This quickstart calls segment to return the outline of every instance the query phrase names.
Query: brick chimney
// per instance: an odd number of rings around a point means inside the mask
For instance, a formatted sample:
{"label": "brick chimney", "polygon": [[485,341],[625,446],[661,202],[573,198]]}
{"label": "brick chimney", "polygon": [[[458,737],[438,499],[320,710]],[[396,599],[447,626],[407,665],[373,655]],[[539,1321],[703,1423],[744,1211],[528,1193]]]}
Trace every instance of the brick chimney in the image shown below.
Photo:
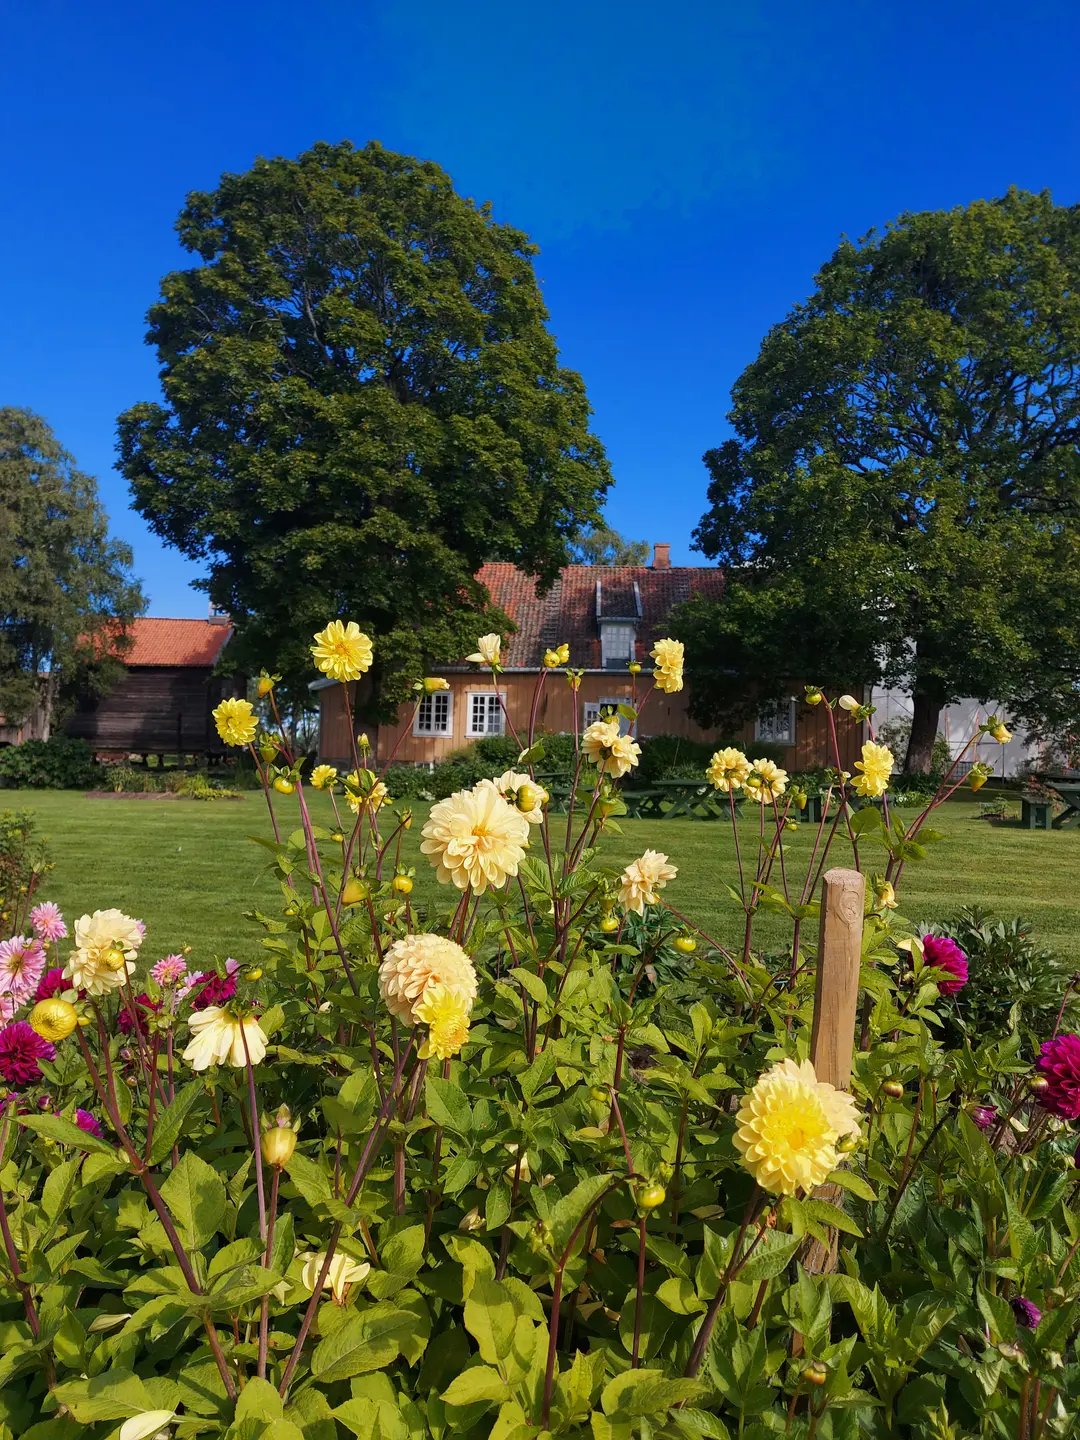
{"label": "brick chimney", "polygon": [[670,553],[670,543],[655,543],[652,569],[658,570],[671,568]]}

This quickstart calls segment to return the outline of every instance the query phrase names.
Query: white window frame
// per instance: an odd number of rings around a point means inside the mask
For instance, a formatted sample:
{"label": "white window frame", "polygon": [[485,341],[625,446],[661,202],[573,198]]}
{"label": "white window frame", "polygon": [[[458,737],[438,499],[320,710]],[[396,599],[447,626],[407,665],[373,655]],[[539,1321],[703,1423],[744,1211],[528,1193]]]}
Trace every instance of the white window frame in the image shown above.
{"label": "white window frame", "polygon": [[[415,738],[441,738],[450,737],[453,733],[453,691],[437,691],[423,697],[414,717],[412,733]],[[433,728],[421,726],[421,719],[426,705],[433,718],[437,707],[437,701],[446,700],[445,727]]]}
{"label": "white window frame", "polygon": [[[583,724],[584,728],[600,719],[600,712],[605,708],[617,709],[619,705],[629,705],[631,701],[629,695],[620,697],[602,697],[596,700],[587,700],[583,702]],[[609,718],[617,718],[622,734],[635,733],[635,729],[623,715],[616,715]]]}
{"label": "white window frame", "polygon": [[796,746],[796,719],[797,703],[794,697],[790,697],[787,702],[788,719],[787,724],[787,738],[778,738],[773,731],[775,723],[780,720],[783,714],[783,703],[765,712],[759,712],[755,719],[754,737],[755,741],[791,747]]}
{"label": "white window frame", "polygon": [[[479,689],[466,690],[466,739],[478,739],[504,735],[506,731],[506,720],[504,708],[506,695],[505,690]],[[475,729],[473,712],[474,700],[482,695],[489,703],[485,706],[489,719],[492,712],[490,701],[494,699],[496,704],[494,713],[498,715],[498,729],[486,728],[482,730]]]}
{"label": "white window frame", "polygon": [[[623,668],[635,659],[636,639],[636,625],[632,622],[620,622],[601,621],[600,631],[601,645],[601,667],[605,670]],[[628,634],[628,646],[627,653],[610,655],[610,659],[616,663],[609,665],[609,635],[612,639],[617,635],[624,641]]]}

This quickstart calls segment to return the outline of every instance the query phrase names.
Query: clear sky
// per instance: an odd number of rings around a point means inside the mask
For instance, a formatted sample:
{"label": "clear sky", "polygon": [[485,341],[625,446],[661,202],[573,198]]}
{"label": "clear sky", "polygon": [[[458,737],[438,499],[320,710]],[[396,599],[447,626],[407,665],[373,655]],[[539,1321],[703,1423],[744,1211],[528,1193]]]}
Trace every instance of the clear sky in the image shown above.
{"label": "clear sky", "polygon": [[843,233],[854,237],[908,209],[951,207],[1017,186],[1051,190],[1059,204],[1080,202],[1080,126],[1076,75],[1080,14],[1076,0],[845,0],[713,0],[709,3],[580,0],[518,6],[487,0],[374,0],[370,3],[134,0],[0,0],[4,58],[0,103],[4,166],[0,202],[0,401],[41,411],[82,468],[97,474],[115,531],[132,543],[153,614],[204,615],[204,597],[188,588],[198,569],[159,543],[129,508],[126,485],[113,469],[116,414],[157,391],[155,358],[142,339],[161,275],[185,262],[171,228],[188,190],[212,188],[222,172],[245,169],[258,154],[296,154],[317,140],[369,140],[440,162],[464,193],[493,202],[497,216],[528,230],[541,248],[538,267],[565,362],[582,372],[615,475],[608,519],[629,537],[671,541],[675,563],[693,562],[689,538],[704,506],[703,450],[724,438],[730,387],[769,327],[810,290],[814,273]]}

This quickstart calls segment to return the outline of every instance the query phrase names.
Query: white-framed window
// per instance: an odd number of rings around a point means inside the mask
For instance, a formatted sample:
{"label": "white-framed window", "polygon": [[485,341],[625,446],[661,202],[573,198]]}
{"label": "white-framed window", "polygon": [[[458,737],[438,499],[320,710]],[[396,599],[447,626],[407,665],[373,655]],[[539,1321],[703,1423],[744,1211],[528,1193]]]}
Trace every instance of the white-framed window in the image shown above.
{"label": "white-framed window", "polygon": [[792,698],[759,713],[756,720],[754,738],[758,741],[790,746],[795,744],[796,700]]}
{"label": "white-framed window", "polygon": [[452,733],[453,695],[451,691],[437,691],[422,698],[416,713],[413,728],[413,734],[418,737],[433,736],[447,736]]}
{"label": "white-framed window", "polygon": [[635,627],[633,623],[611,622],[601,622],[601,638],[602,668],[625,670],[629,662],[634,659],[635,637]]}
{"label": "white-framed window", "polygon": [[466,737],[477,738],[493,735],[501,736],[504,732],[504,715],[499,693],[492,691],[468,691],[467,696],[467,720]]}
{"label": "white-framed window", "polygon": [[583,724],[585,728],[600,719],[618,719],[621,733],[631,733],[633,728],[627,718],[617,713],[617,706],[628,705],[630,701],[628,696],[610,697],[584,701],[583,714]]}

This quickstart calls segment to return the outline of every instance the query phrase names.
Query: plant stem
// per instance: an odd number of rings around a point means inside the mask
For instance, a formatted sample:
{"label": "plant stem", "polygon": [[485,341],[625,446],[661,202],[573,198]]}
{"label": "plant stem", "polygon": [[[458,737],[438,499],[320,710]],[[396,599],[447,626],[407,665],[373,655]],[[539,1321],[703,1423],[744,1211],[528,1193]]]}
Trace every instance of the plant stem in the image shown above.
{"label": "plant stem", "polygon": [[[281,1166],[274,1166],[272,1176],[265,1242],[264,1259],[265,1268],[270,1269],[281,1172]],[[257,1373],[259,1378],[265,1379],[267,1366],[269,1319],[269,1294],[263,1296],[261,1301]]]}

